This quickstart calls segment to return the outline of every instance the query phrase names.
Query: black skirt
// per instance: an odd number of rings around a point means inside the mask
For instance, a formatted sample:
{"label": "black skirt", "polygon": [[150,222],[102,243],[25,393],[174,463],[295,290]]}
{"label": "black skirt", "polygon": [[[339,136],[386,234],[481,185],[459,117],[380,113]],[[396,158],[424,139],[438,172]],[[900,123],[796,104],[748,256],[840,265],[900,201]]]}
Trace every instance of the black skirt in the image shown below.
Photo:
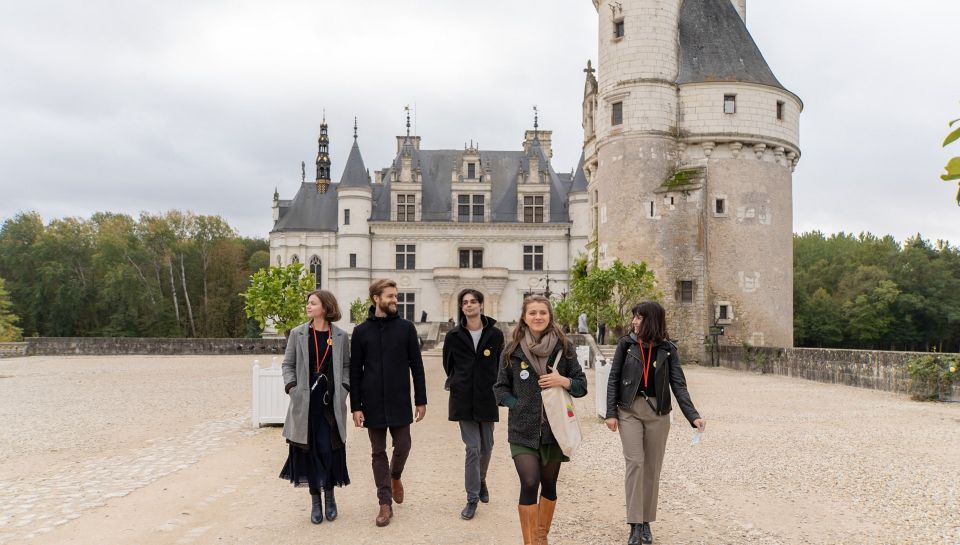
{"label": "black skirt", "polygon": [[324,405],[324,398],[328,391],[324,384],[326,377],[322,377],[317,387],[311,391],[308,421],[308,442],[307,446],[290,443],[288,458],[280,474],[280,478],[288,480],[297,487],[308,486],[313,494],[322,489],[331,489],[335,486],[344,486],[350,483],[347,467],[345,445],[340,436],[333,411],[332,395],[327,396],[330,405]]}

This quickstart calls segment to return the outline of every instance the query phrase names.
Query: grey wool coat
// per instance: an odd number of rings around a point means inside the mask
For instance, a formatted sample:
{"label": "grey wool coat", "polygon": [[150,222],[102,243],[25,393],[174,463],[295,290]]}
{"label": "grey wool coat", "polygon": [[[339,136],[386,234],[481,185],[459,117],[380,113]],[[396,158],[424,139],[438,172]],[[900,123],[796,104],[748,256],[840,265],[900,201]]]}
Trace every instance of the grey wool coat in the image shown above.
{"label": "grey wool coat", "polygon": [[[282,365],[283,378],[284,384],[297,383],[289,392],[290,400],[288,411],[283,429],[283,436],[291,442],[306,445],[308,441],[308,421],[310,398],[309,361],[309,322],[297,326],[290,331]],[[350,387],[350,374],[349,370],[350,354],[349,340],[345,332],[333,324],[329,324],[333,341],[332,361],[335,384],[333,406],[336,420],[341,439],[346,443],[347,417],[347,407],[346,403]]]}

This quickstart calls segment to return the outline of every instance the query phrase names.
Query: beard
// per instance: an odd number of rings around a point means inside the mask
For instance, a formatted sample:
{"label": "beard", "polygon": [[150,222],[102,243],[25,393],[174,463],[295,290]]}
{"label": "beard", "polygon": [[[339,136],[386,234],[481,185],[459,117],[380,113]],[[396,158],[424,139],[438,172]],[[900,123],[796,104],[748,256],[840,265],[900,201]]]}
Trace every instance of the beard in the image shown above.
{"label": "beard", "polygon": [[391,315],[397,313],[397,303],[380,302],[377,306],[379,311],[385,314]]}

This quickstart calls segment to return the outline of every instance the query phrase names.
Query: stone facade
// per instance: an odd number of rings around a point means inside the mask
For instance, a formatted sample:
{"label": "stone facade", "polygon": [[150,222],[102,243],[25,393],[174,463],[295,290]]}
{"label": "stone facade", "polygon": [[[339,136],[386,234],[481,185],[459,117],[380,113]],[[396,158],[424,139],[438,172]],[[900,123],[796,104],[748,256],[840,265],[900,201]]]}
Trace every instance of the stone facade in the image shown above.
{"label": "stone facade", "polygon": [[[587,175],[596,263],[603,268],[617,258],[627,262],[643,260],[652,266],[665,297],[672,335],[686,347],[700,347],[711,325],[725,325],[725,342],[789,347],[793,345],[792,270],[792,172],[799,159],[799,118],[803,102],[777,82],[745,27],[746,1],[738,0],[592,0],[599,14],[599,61],[596,78],[588,65],[583,107],[584,131],[584,171]],[[696,360],[699,348],[687,353]]]}

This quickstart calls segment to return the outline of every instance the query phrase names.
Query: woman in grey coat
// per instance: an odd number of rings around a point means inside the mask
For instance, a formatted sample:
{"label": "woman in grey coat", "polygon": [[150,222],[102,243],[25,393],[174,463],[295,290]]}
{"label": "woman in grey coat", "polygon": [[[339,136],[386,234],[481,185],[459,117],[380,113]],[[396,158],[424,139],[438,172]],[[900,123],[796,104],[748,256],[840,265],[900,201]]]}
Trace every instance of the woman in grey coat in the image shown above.
{"label": "woman in grey coat", "polygon": [[288,479],[296,486],[308,486],[312,498],[311,521],[320,525],[324,517],[320,493],[322,488],[326,507],[325,513],[327,521],[333,521],[338,515],[333,488],[349,484],[345,447],[347,412],[346,401],[349,390],[349,345],[346,334],[332,323],[342,317],[334,295],[325,289],[309,293],[305,310],[310,321],[291,329],[282,366],[285,389],[290,398],[283,434],[289,444],[289,455],[279,477]]}

